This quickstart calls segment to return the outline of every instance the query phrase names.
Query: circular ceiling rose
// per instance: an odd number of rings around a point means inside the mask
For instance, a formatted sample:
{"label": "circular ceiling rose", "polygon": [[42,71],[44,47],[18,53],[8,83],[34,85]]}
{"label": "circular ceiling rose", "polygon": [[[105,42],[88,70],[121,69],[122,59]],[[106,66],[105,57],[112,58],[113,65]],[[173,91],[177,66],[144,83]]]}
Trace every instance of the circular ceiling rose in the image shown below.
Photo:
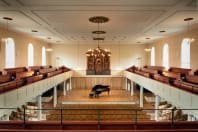
{"label": "circular ceiling rose", "polygon": [[105,23],[109,21],[109,18],[102,16],[96,16],[89,18],[89,21],[95,23]]}
{"label": "circular ceiling rose", "polygon": [[98,30],[96,31],[92,31],[93,34],[105,34],[106,32],[107,31],[103,31],[99,30],[101,31]]}

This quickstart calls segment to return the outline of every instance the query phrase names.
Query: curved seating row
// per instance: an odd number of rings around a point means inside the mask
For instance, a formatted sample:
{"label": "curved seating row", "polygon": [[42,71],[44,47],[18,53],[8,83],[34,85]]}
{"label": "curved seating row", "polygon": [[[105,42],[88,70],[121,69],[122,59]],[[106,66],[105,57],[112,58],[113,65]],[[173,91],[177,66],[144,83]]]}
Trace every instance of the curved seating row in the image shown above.
{"label": "curved seating row", "polygon": [[43,79],[57,75],[62,73],[65,72],[69,71],[70,69],[64,66],[58,68],[54,68],[51,66],[31,66],[33,67],[25,68],[27,67],[22,67],[10,68],[4,69],[3,75],[0,75],[0,94],[6,92],[20,87],[25,85],[39,81]]}
{"label": "curved seating row", "polygon": [[182,68],[174,67],[170,67],[168,71],[166,71],[164,67],[158,66],[146,66],[140,69],[134,66],[131,67],[127,69],[126,70],[142,76],[156,80],[167,84],[172,85],[178,88],[186,91],[191,92],[195,94],[198,94],[198,75],[197,77],[195,72],[194,75],[190,75],[191,69]]}

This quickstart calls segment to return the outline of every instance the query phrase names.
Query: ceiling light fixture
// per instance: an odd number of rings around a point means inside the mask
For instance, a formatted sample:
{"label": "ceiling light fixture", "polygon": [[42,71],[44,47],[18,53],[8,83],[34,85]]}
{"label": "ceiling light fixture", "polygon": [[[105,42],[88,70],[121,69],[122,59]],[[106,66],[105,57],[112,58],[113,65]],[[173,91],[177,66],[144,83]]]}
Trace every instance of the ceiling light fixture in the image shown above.
{"label": "ceiling light fixture", "polygon": [[167,32],[164,30],[160,30],[162,31],[158,31],[161,33]]}
{"label": "ceiling light fixture", "polygon": [[39,32],[36,30],[32,30],[32,32]]}
{"label": "ceiling light fixture", "polygon": [[97,48],[93,49],[89,49],[86,53],[87,56],[92,56],[96,57],[101,56],[105,57],[106,56],[110,56],[111,54],[111,52],[109,50],[100,48],[99,44],[99,42],[104,40],[105,38],[100,36],[101,34],[105,34],[107,32],[105,31],[100,30],[99,25],[99,24],[108,22],[109,20],[109,18],[102,16],[95,16],[90,18],[89,17],[89,21],[93,23],[97,23],[98,24],[98,28],[97,30],[92,32],[92,33],[97,35],[97,37],[93,37],[93,40],[96,40],[98,43],[98,44]]}
{"label": "ceiling light fixture", "polygon": [[10,37],[8,35],[9,29],[9,24],[8,26],[9,23],[7,22],[14,20],[12,18],[8,17],[3,17],[4,20],[6,20],[6,33],[5,37],[6,35],[5,40]]}
{"label": "ceiling light fixture", "polygon": [[191,43],[195,41],[196,40],[192,37],[189,37],[190,31],[190,21],[194,20],[192,19],[194,18],[185,18],[184,21],[187,22],[187,33],[188,37],[183,38],[186,39],[187,39],[188,42]]}
{"label": "ceiling light fixture", "polygon": [[[53,49],[49,47],[50,48],[46,48],[47,53],[48,52],[52,52],[53,50]],[[47,37],[48,40],[51,40],[51,37]]]}
{"label": "ceiling light fixture", "polygon": [[[9,32],[9,28],[8,28],[8,22],[13,20],[12,18],[9,17],[3,17],[4,20],[6,20],[6,31],[5,31],[5,37],[1,40],[3,43],[6,43],[6,41],[8,40],[9,37],[8,32]],[[1,45],[0,45],[0,51],[1,51]],[[1,43],[0,43],[1,44]]]}
{"label": "ceiling light fixture", "polygon": [[146,48],[144,49],[146,52],[150,52],[152,50],[150,48]]}
{"label": "ceiling light fixture", "polygon": [[48,52],[52,52],[54,50],[51,48],[47,48],[46,51]]}
{"label": "ceiling light fixture", "polygon": [[[146,48],[144,49],[146,52],[150,52],[152,50],[150,48]],[[145,39],[149,40],[147,39],[152,39],[148,37]]]}

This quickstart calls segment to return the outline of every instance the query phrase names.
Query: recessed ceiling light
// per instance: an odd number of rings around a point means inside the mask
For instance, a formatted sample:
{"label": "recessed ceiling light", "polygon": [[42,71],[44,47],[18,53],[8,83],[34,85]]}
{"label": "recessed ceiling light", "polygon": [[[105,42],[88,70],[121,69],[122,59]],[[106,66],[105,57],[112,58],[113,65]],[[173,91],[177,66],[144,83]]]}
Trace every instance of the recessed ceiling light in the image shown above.
{"label": "recessed ceiling light", "polygon": [[98,31],[92,31],[93,34],[105,34],[107,32],[105,31],[104,31],[100,30],[102,31],[96,30]]}
{"label": "recessed ceiling light", "polygon": [[150,39],[148,36],[146,39]]}
{"label": "recessed ceiling light", "polygon": [[185,18],[184,21],[189,21],[193,20],[193,18]]}
{"label": "recessed ceiling light", "polygon": [[39,32],[36,30],[32,30],[32,32]]}
{"label": "recessed ceiling light", "polygon": [[164,30],[160,30],[162,31],[158,31],[161,33],[167,32]]}
{"label": "recessed ceiling light", "polygon": [[8,17],[3,17],[3,19],[7,20],[11,20],[9,21],[14,20],[12,18]]}
{"label": "recessed ceiling light", "polygon": [[94,36],[93,40],[104,40],[104,38],[102,37],[97,37],[95,38]]}

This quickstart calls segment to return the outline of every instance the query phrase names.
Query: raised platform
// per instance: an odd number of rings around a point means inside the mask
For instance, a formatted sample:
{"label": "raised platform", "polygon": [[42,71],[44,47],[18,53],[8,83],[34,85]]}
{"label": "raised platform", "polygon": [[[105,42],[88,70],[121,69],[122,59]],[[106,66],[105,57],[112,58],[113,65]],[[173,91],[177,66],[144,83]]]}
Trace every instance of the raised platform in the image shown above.
{"label": "raised platform", "polygon": [[100,96],[95,98],[91,98],[90,99],[89,94],[91,90],[89,89],[72,89],[72,91],[69,91],[66,96],[60,96],[59,98],[59,102],[61,102],[63,104],[138,104],[139,102],[139,97],[135,95],[136,96],[130,96],[130,93],[123,89],[115,89],[111,88],[109,96],[107,92],[104,92],[99,95]]}

